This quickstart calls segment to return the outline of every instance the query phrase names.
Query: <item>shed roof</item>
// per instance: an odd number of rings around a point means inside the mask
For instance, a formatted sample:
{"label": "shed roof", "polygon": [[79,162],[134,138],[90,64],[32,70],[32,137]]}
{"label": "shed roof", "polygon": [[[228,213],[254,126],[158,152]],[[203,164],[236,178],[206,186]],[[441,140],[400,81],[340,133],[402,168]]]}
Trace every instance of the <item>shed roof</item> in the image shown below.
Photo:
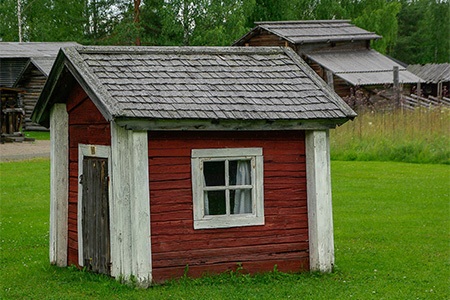
{"label": "shed roof", "polygon": [[355,113],[333,92],[326,85],[292,49],[275,47],[106,47],[78,47],[62,49],[39,100],[34,114],[37,121],[41,122],[46,119],[46,111],[54,100],[51,95],[61,76],[64,64],[68,65],[69,70],[86,91],[105,117],[109,120],[128,120],[122,122],[130,127],[133,119],[139,119],[143,122],[153,120],[330,120],[335,125],[354,117]]}
{"label": "shed roof", "polygon": [[244,45],[246,41],[262,29],[281,37],[294,44],[312,43],[345,41],[368,40],[379,39],[381,36],[363,29],[351,24],[349,20],[309,20],[307,21],[288,21],[266,22],[254,22],[257,26],[248,33],[235,42],[234,45]]}
{"label": "shed roof", "polygon": [[421,78],[428,83],[434,83],[436,84],[440,82],[450,82],[450,63],[445,63],[441,64],[430,64],[422,65],[418,64],[414,65],[408,65],[407,70],[415,74]]}
{"label": "shed roof", "polygon": [[389,84],[393,84],[393,67],[396,66],[399,68],[399,80],[403,83],[413,83],[422,82],[421,78],[406,70],[406,68],[394,61],[374,50],[364,49],[366,50],[348,51],[328,51],[311,53],[306,56],[326,68],[330,70],[337,76],[354,85],[368,85]]}

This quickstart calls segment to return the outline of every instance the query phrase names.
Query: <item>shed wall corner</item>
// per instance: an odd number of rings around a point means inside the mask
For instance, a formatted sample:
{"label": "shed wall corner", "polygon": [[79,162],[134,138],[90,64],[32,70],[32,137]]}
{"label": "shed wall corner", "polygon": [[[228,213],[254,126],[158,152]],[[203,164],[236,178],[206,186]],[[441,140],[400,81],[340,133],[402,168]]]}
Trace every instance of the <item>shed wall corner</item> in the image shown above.
{"label": "shed wall corner", "polygon": [[306,158],[307,168],[308,220],[309,234],[310,256],[310,267],[312,271],[331,272],[334,265],[334,240],[333,227],[332,204],[331,187],[330,164],[329,135],[329,130],[319,130],[315,131],[306,131]]}
{"label": "shed wall corner", "polygon": [[51,108],[50,119],[51,147],[50,152],[50,162],[51,164],[50,175],[50,259],[51,263],[61,267],[67,266],[68,221],[68,196],[69,192],[68,188],[69,176],[69,153],[68,120],[68,115],[65,104],[56,104]]}
{"label": "shed wall corner", "polygon": [[152,282],[150,222],[150,199],[148,164],[148,140],[146,131],[137,131],[127,130],[111,121],[112,180],[111,227],[111,254],[112,264],[111,275],[117,278],[121,277],[127,280],[136,279],[139,286],[146,287]]}

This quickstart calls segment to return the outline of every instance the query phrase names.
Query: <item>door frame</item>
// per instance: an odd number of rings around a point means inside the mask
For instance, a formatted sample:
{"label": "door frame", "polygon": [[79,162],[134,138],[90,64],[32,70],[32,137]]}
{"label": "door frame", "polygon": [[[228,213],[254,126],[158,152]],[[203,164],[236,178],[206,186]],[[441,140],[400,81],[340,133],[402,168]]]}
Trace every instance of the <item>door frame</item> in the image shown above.
{"label": "door frame", "polygon": [[[111,228],[112,213],[111,209],[112,205],[111,170],[112,170],[111,155],[111,147],[102,145],[80,144],[78,146],[78,185],[77,224],[78,246],[78,262],[79,266],[84,267],[83,249],[83,222],[82,218],[83,214],[82,212],[83,202],[83,187],[81,183],[81,176],[83,173],[83,161],[86,156],[90,157],[105,158],[108,160],[108,176],[110,179],[108,186],[108,205],[109,209],[110,221],[109,227]],[[111,244],[111,229],[109,240]]]}

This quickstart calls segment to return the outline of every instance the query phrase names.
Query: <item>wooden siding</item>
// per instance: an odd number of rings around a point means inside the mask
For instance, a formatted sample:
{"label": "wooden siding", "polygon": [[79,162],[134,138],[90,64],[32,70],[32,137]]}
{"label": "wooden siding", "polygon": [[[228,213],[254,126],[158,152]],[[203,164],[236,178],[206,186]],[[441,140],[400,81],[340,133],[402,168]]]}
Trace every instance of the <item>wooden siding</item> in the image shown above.
{"label": "wooden siding", "polygon": [[286,46],[286,40],[278,36],[268,32],[264,31],[263,31],[258,35],[256,35],[249,39],[243,46],[247,45],[250,46]]}
{"label": "wooden siding", "polygon": [[366,49],[370,48],[370,42],[362,40],[363,41],[354,41],[328,42],[316,43],[296,44],[296,51],[300,54],[310,53],[314,52],[331,50],[332,51],[350,51]]}
{"label": "wooden siding", "polygon": [[24,130],[46,130],[46,128],[32,122],[31,117],[33,111],[42,90],[45,84],[47,77],[40,71],[34,67],[29,67],[27,72],[23,75],[21,80],[18,84],[17,87],[25,89],[27,91],[22,95],[23,101],[23,107],[25,111]]}
{"label": "wooden siding", "polygon": [[68,218],[68,264],[78,265],[78,235],[77,230],[78,176],[78,144],[110,145],[111,141],[110,126],[83,90],[78,85],[72,90],[67,103],[67,109],[69,116],[69,205],[68,209],[69,213]]}
{"label": "wooden siding", "polygon": [[293,44],[289,42],[284,38],[272,33],[268,32],[262,29],[258,35],[254,35],[247,40],[243,46],[247,45],[250,46],[288,46],[292,48],[300,54],[310,53],[311,52],[331,50],[336,51],[352,51],[360,49],[368,49],[370,46],[370,42],[364,40],[360,41],[325,42],[310,43],[298,44]]}
{"label": "wooden siding", "polygon": [[[271,271],[276,264],[281,271],[297,271],[309,269],[307,203],[306,191],[305,138],[303,131],[292,131],[288,132],[149,132],[150,207],[151,218],[153,278],[156,282],[183,275],[188,265],[188,276],[199,276],[204,273],[215,273],[237,268],[240,263],[246,272]],[[193,229],[193,210],[191,179],[191,150],[206,148],[226,148],[228,147],[262,147],[264,159],[264,191],[265,225],[222,229]]]}

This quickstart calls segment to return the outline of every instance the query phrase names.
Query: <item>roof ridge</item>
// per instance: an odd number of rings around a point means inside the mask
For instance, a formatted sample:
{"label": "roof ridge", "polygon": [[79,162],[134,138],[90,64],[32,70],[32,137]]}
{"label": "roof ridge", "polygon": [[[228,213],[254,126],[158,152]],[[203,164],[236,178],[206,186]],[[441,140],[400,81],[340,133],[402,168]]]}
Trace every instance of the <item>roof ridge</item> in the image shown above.
{"label": "roof ridge", "polygon": [[261,21],[255,22],[253,23],[257,25],[268,24],[305,24],[324,23],[348,23],[352,21],[347,19],[343,19],[341,20],[300,20],[280,21]]}
{"label": "roof ridge", "polygon": [[207,46],[209,47],[201,46],[82,46],[80,47],[74,47],[78,53],[83,54],[107,53],[122,54],[128,54],[130,53],[135,54],[139,53],[146,54],[197,54],[195,55],[204,54],[271,54],[284,53],[280,46],[260,47],[244,47],[230,46],[226,47],[220,46]]}

